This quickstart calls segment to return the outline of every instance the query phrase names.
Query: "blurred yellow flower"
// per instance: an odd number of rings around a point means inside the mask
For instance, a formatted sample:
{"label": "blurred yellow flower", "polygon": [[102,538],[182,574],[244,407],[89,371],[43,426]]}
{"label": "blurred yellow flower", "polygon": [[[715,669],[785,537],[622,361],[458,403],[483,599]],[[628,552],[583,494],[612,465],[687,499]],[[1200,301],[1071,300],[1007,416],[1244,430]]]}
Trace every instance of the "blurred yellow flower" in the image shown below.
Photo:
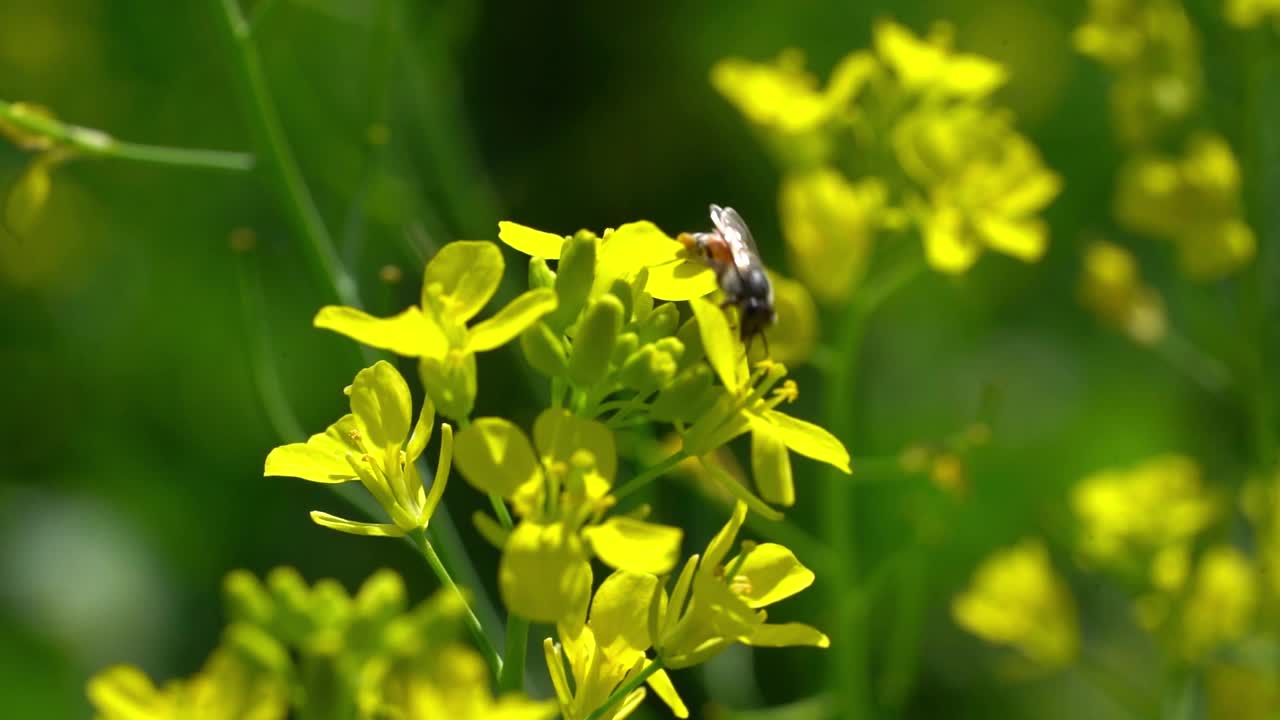
{"label": "blurred yellow flower", "polygon": [[318,511],[311,512],[313,522],[332,529],[358,535],[396,537],[426,527],[446,487],[452,450],[452,430],[448,424],[443,424],[440,465],[429,494],[425,492],[416,464],[432,433],[435,411],[429,399],[424,402],[416,422],[412,424],[412,400],[407,382],[389,362],[381,361],[359,372],[348,390],[352,412],[303,443],[292,443],[273,449],[265,461],[264,476],[296,477],[318,483],[340,483],[359,480],[386,511],[393,523],[368,523],[349,520]]}
{"label": "blurred yellow flower", "polygon": [[834,169],[823,167],[808,172],[789,174],[783,180],[779,195],[779,210],[790,266],[821,302],[835,304],[848,299],[861,279],[874,246],[873,241],[887,202],[887,190],[883,182],[873,177],[852,183]]}
{"label": "blurred yellow flower", "polygon": [[1223,139],[1213,134],[1200,133],[1189,137],[1183,157],[1171,157],[1155,153],[1146,153],[1135,156],[1122,167],[1118,181],[1115,212],[1119,221],[1132,230],[1172,241],[1177,246],[1179,266],[1191,278],[1211,281],[1234,272],[1252,260],[1256,245],[1254,233],[1241,217],[1241,176],[1233,151]]}
{"label": "blurred yellow flower", "polygon": [[1003,85],[1007,78],[1004,68],[992,60],[976,55],[952,52],[953,27],[946,23],[935,23],[926,38],[919,38],[904,26],[889,20],[881,20],[874,26],[874,44],[879,58],[893,73],[904,89],[911,93],[949,99],[976,100],[984,98]]}
{"label": "blurred yellow flower", "polygon": [[921,108],[902,118],[893,131],[893,147],[904,172],[921,187],[923,199],[916,202],[915,214],[922,228],[927,260],[934,269],[951,274],[963,273],[971,267],[984,249],[991,249],[1031,263],[1040,259],[1048,244],[1048,226],[1038,215],[1060,191],[1061,179],[1045,167],[1035,146],[1011,128],[1008,116],[974,105],[962,105],[945,109]]}
{"label": "blurred yellow flower", "polygon": [[1102,471],[1085,478],[1071,492],[1071,506],[1080,523],[1079,546],[1085,556],[1104,562],[1122,560],[1134,553],[1148,553],[1170,546],[1185,545],[1217,517],[1217,505],[1202,487],[1199,468],[1192,459],[1178,455],[1162,455],[1143,462],[1132,468]]}
{"label": "blurred yellow flower", "polygon": [[768,272],[774,295],[774,305],[778,319],[766,334],[770,358],[778,362],[792,366],[804,365],[812,355],[818,340],[818,313],[812,297],[804,285],[774,272]]}
{"label": "blurred yellow flower", "polygon": [[201,671],[191,678],[170,682],[158,689],[145,673],[132,666],[114,666],[95,675],[89,682],[87,693],[99,720],[272,720],[288,716],[287,688],[277,677],[251,669],[232,652],[221,650],[212,654]]}
{"label": "blurred yellow flower", "polygon": [[[654,575],[618,570],[605,579],[593,597],[589,616],[585,624],[561,625],[557,628],[560,644],[547,638],[544,643],[544,654],[564,720],[580,720],[602,705],[615,689],[640,673],[652,662],[645,656],[652,643],[648,622],[649,606],[659,581]],[[676,717],[687,718],[689,713],[664,670],[658,669],[646,678],[646,682],[667,704]],[[630,715],[644,699],[646,691],[641,687],[631,692],[603,716],[603,720],[620,720]],[[564,672],[566,659],[569,666],[569,673]]]}
{"label": "blurred yellow flower", "polygon": [[1215,546],[1205,551],[1199,560],[1192,586],[1181,615],[1181,648],[1187,659],[1198,659],[1224,643],[1243,638],[1248,632],[1259,603],[1258,580],[1254,566],[1243,553],[1231,546]]}
{"label": "blurred yellow flower", "polygon": [[1157,290],[1143,282],[1136,259],[1123,247],[1106,241],[1093,241],[1086,249],[1079,292],[1082,302],[1107,324],[1123,332],[1137,342],[1149,345],[1160,341],[1166,335],[1167,323],[1163,299]]}
{"label": "blurred yellow flower", "polygon": [[952,600],[951,611],[956,623],[989,642],[1012,646],[1033,662],[1048,668],[1057,668],[1071,663],[1078,653],[1079,641],[1075,607],[1067,588],[1055,574],[1045,547],[1039,540],[1025,540],[1012,547],[995,553],[985,560],[976,571],[968,588]]}
{"label": "blurred yellow flower", "polygon": [[475,353],[500,348],[557,307],[555,292],[537,287],[520,295],[492,317],[468,327],[467,322],[480,312],[497,292],[505,264],[498,246],[488,241],[458,241],[447,244],[427,263],[420,303],[391,318],[378,318],[352,307],[326,306],[317,313],[313,325],[338,332],[366,345],[395,352],[400,355],[419,358],[423,384],[440,412],[458,421],[470,417],[476,393]]}
{"label": "blurred yellow flower", "polygon": [[519,693],[511,693],[495,699],[491,694],[489,670],[480,656],[469,647],[453,644],[435,650],[430,658],[421,659],[404,670],[390,674],[386,680],[386,700],[378,706],[381,717],[404,718],[408,720],[549,720],[556,716],[556,703],[550,700],[540,701],[530,699]]}
{"label": "blurred yellow flower", "polygon": [[1241,28],[1251,28],[1256,27],[1269,18],[1280,31],[1280,0],[1226,0],[1225,14],[1229,22]]}
{"label": "blurred yellow flower", "polygon": [[668,598],[665,589],[659,591],[656,604],[650,607],[649,625],[655,648],[667,667],[680,668],[702,663],[736,642],[767,647],[798,646],[829,647],[829,638],[813,627],[799,623],[768,624],[763,608],[800,592],[813,583],[814,574],[796,559],[790,550],[781,545],[745,543],[741,554],[724,561],[747,515],[747,506],[739,501],[725,526],[713,537],[703,555],[689,557]]}

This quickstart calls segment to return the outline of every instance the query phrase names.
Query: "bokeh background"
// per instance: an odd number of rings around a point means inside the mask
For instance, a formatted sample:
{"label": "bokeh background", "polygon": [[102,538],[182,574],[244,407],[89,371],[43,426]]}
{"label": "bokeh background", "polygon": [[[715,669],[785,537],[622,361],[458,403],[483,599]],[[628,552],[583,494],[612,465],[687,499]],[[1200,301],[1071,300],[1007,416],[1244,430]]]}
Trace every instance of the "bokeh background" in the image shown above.
{"label": "bokeh background", "polygon": [[[854,396],[861,432],[850,448],[856,458],[891,458],[914,443],[937,442],[983,417],[990,424],[991,442],[966,457],[964,493],[939,488],[924,475],[869,470],[848,513],[867,558],[890,557],[920,535],[919,517],[935,519],[946,532],[918,573],[925,599],[904,717],[1124,717],[1083,671],[1010,677],[998,652],[954,626],[947,605],[982,557],[1027,535],[1067,536],[1067,489],[1089,472],[1175,450],[1200,460],[1208,483],[1228,494],[1243,481],[1250,456],[1250,425],[1237,397],[1210,394],[1162,359],[1100,324],[1076,299],[1085,240],[1115,232],[1110,207],[1118,155],[1107,118],[1107,72],[1072,49],[1071,33],[1087,13],[1083,3],[1060,1],[582,3],[283,0],[262,25],[258,42],[286,129],[326,219],[375,312],[392,312],[414,301],[423,259],[450,238],[494,239],[499,218],[563,233],[648,218],[669,231],[703,227],[708,202],[732,205],[748,217],[767,263],[785,269],[777,200],[780,175],[741,117],[708,82],[711,65],[728,54],[763,61],[796,46],[820,77],[849,51],[869,46],[873,19],[888,15],[919,31],[940,18],[955,23],[957,47],[1004,62],[1011,76],[999,97],[1065,184],[1048,211],[1051,249],[1036,265],[989,254],[967,276],[924,276],[884,307],[872,324]],[[160,679],[190,674],[218,641],[221,579],[230,569],[294,565],[309,579],[336,577],[351,588],[379,566],[399,569],[419,597],[433,584],[407,546],[330,533],[308,522],[307,510],[343,508],[323,487],[261,475],[262,459],[278,443],[254,384],[232,231],[252,229],[272,349],[289,402],[307,430],[319,431],[345,407],[341,389],[363,362],[352,342],[309,327],[314,311],[331,299],[307,264],[267,185],[256,175],[85,159],[56,168],[47,205],[33,227],[0,237],[0,620],[0,694],[11,717],[83,717],[85,679],[111,662],[131,662]],[[5,0],[0,6],[0,99],[39,103],[64,119],[133,140],[183,147],[250,148],[211,3],[132,0]],[[822,689],[822,655],[808,650],[729,654],[709,666],[675,675],[691,706],[791,702]],[[1083,636],[1102,639],[1114,673],[1157,691],[1155,646],[1132,625],[1123,589],[1073,571],[1066,556],[1058,558],[1080,609]],[[1205,39],[1204,64],[1212,80],[1203,112],[1226,135],[1278,119],[1245,114],[1236,49],[1212,2],[1190,4]],[[1128,242],[1169,306],[1242,334],[1230,284],[1190,284],[1179,278],[1167,244]],[[496,352],[482,360],[479,414],[499,412],[527,423],[542,396],[511,369],[515,355]],[[661,511],[690,530],[685,549],[698,547],[723,521],[723,511],[672,488]],[[801,460],[796,524],[815,522],[817,467]],[[800,367],[798,416],[816,418],[824,388],[817,372]],[[31,156],[9,145],[0,147],[0,179],[14,183]],[[454,517],[466,518],[477,498],[459,482],[447,495]],[[816,594],[788,611],[822,625],[827,609]],[[480,547],[479,572],[491,584],[495,554]],[[398,284],[379,277],[388,264],[403,270]],[[1274,235],[1259,227],[1262,264]],[[511,276],[522,277],[524,265],[509,253]],[[1279,81],[1267,95],[1271,111],[1280,103]]]}

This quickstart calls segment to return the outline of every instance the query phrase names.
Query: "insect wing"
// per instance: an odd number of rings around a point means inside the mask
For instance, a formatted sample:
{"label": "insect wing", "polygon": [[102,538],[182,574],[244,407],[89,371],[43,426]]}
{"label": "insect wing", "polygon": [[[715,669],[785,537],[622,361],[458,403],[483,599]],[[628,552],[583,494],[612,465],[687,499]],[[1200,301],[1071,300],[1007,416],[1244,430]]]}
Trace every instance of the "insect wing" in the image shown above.
{"label": "insect wing", "polygon": [[711,205],[711,218],[717,229],[733,250],[734,260],[740,271],[744,271],[754,265],[762,264],[756,244],[749,228],[737,211],[729,207],[722,208],[716,205]]}

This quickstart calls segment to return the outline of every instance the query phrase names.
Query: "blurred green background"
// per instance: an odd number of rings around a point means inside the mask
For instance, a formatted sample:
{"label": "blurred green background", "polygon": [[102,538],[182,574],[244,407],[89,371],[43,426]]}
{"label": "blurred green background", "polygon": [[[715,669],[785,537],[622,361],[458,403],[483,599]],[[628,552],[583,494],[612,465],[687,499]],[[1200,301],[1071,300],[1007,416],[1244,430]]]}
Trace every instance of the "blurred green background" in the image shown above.
{"label": "blurred green background", "polygon": [[[768,263],[785,268],[776,201],[779,176],[739,115],[709,86],[709,67],[727,54],[765,61],[787,46],[802,48],[819,77],[847,52],[869,45],[872,19],[888,14],[921,31],[935,18],[955,22],[957,46],[1006,63],[1012,78],[1000,97],[1066,184],[1046,215],[1053,234],[1046,259],[1032,266],[990,254],[966,277],[927,276],[892,301],[873,323],[855,401],[863,433],[850,449],[856,458],[893,456],[910,443],[942,439],[976,419],[985,392],[995,397],[991,444],[969,459],[970,492],[957,500],[920,478],[874,477],[859,485],[850,517],[870,558],[889,557],[918,534],[920,517],[939,519],[947,535],[929,561],[921,662],[906,710],[911,717],[1101,717],[1108,702],[1081,676],[1010,683],[992,671],[994,652],[953,626],[946,604],[986,552],[1031,533],[1067,533],[1065,490],[1091,470],[1175,449],[1199,458],[1214,485],[1238,484],[1248,429],[1235,401],[1216,399],[1088,315],[1075,299],[1085,235],[1111,231],[1111,181],[1118,161],[1107,120],[1105,72],[1073,51],[1069,35],[1086,10],[1078,2],[732,2],[613,4],[323,0],[284,0],[265,20],[257,39],[286,129],[319,204],[373,311],[387,314],[414,301],[423,257],[447,240],[495,238],[499,218],[564,233],[645,218],[671,232],[703,226],[708,202],[734,205],[749,219]],[[307,510],[343,508],[325,488],[261,475],[262,459],[277,442],[252,382],[231,231],[254,230],[274,353],[295,412],[309,432],[319,431],[343,410],[341,390],[363,362],[351,342],[309,327],[316,308],[330,301],[259,176],[84,159],[56,169],[48,207],[30,232],[0,239],[0,444],[0,692],[7,717],[82,717],[86,677],[112,662],[134,662],[159,679],[190,674],[216,642],[221,623],[219,584],[227,570],[294,565],[310,580],[331,575],[352,587],[379,566],[398,568],[420,598],[432,585],[419,560],[401,543],[348,538],[311,525]],[[0,7],[0,98],[45,105],[63,119],[150,144],[242,150],[251,147],[209,3],[126,0],[6,0]],[[728,654],[708,667],[675,674],[691,705],[792,701],[821,688],[821,654],[792,650]],[[1126,674],[1147,679],[1155,650],[1128,626],[1120,590],[1069,575],[1086,636],[1107,635]],[[1172,309],[1230,324],[1236,317],[1228,289],[1178,284],[1166,246],[1131,242]],[[502,412],[527,424],[541,396],[510,371],[514,355],[496,352],[482,360],[479,414]],[[1229,47],[1209,24],[1205,63],[1213,80],[1208,112],[1225,134],[1239,128],[1241,78],[1213,70]],[[725,516],[671,488],[659,510],[689,529],[686,549],[700,546]],[[816,516],[816,466],[800,461],[797,524]],[[802,367],[797,415],[816,419],[824,389],[817,374]],[[30,156],[9,145],[0,147],[0,179],[13,183]],[[454,517],[466,518],[478,498],[460,483],[447,495]],[[829,611],[813,596],[787,612],[822,625]],[[477,554],[481,574],[491,581],[495,555],[484,546]],[[404,269],[399,285],[378,280],[386,264]],[[370,142],[370,127],[385,127],[387,143]],[[523,263],[508,254],[512,277],[523,277]],[[740,681],[755,661],[757,685]]]}

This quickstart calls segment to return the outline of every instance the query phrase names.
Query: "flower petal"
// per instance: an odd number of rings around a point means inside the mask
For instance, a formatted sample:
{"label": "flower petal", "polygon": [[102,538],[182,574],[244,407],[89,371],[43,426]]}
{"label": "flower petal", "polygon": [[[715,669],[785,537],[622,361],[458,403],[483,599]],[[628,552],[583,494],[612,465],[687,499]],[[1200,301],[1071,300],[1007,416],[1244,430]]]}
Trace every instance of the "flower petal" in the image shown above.
{"label": "flower petal", "polygon": [[595,460],[596,471],[611,484],[616,474],[617,458],[616,447],[613,432],[601,422],[578,417],[566,410],[553,408],[543,411],[535,421],[533,432],[534,442],[544,463],[569,463],[574,453],[583,450],[590,452]]}
{"label": "flower petal", "polygon": [[663,670],[658,670],[647,679],[647,684],[670,709],[673,715],[678,718],[689,718],[689,712],[683,701],[674,687],[667,673]]}
{"label": "flower petal", "polygon": [[352,413],[366,443],[366,447],[375,447],[384,451],[385,462],[399,462],[397,455],[408,438],[412,421],[412,400],[407,383],[395,367],[385,361],[378,361],[374,365],[359,372],[351,385],[350,398]]}
{"label": "flower petal", "polygon": [[429,396],[425,398],[412,433],[406,445],[405,450],[408,462],[412,463],[420,456],[428,443],[433,432],[435,416],[435,407]]}
{"label": "flower petal", "polygon": [[509,221],[498,222],[499,228],[499,240],[518,251],[527,255],[549,259],[559,259],[565,238],[559,235],[531,228]]}
{"label": "flower petal", "polygon": [[357,309],[343,306],[326,306],[319,311],[312,322],[315,327],[332,330],[371,347],[385,349],[400,355],[414,357],[443,355],[448,350],[448,343],[440,329],[414,305],[392,318],[377,318]]}
{"label": "flower petal", "polygon": [[424,277],[422,308],[430,307],[427,296],[429,292],[437,292],[449,299],[449,310],[458,322],[463,323],[476,315],[490,300],[500,284],[504,269],[502,253],[496,244],[488,241],[454,241],[443,246],[427,264]]}
{"label": "flower petal", "polygon": [[[802,564],[788,548],[774,543],[763,543],[751,549],[735,575],[747,578],[746,591],[740,593],[751,608],[757,609],[777,602],[800,592],[811,585],[814,580],[814,573]],[[726,567],[734,567],[738,561],[737,556],[726,563]]]}
{"label": "flower petal", "polygon": [[534,700],[515,693],[500,697],[493,706],[483,710],[483,717],[492,720],[549,720],[557,714],[557,703],[553,700]]}
{"label": "flower petal", "polygon": [[588,621],[598,646],[611,661],[624,665],[630,665],[652,645],[648,624],[649,604],[658,582],[657,577],[647,573],[617,570],[604,580],[596,592],[592,602]]}
{"label": "flower petal", "polygon": [[723,527],[712,539],[708,545],[699,569],[699,575],[705,574],[703,571],[714,573],[727,555],[746,517],[748,507],[742,502],[737,502],[729,519]]}
{"label": "flower petal", "polygon": [[756,486],[762,498],[767,502],[788,507],[794,505],[795,495],[790,458],[786,446],[777,435],[771,432],[753,432],[752,437],[751,453],[752,471]]}
{"label": "flower petal", "polygon": [[599,558],[610,567],[663,576],[671,571],[678,560],[683,531],[679,528],[646,522],[623,516],[613,516],[601,524],[584,528],[582,534]]}
{"label": "flower petal", "polygon": [[360,522],[345,519],[320,511],[311,511],[310,516],[312,521],[321,526],[345,533],[356,535],[374,537],[403,537],[406,533],[394,524],[380,524]]}
{"label": "flower petal", "polygon": [[826,648],[830,646],[830,639],[816,628],[800,623],[766,624],[757,625],[755,630],[744,642],[749,645],[760,647],[808,646]]}
{"label": "flower petal", "polygon": [[976,229],[981,233],[987,246],[993,249],[1027,262],[1037,261],[1043,256],[1048,244],[1048,227],[1040,218],[1021,219],[1017,220],[993,215],[984,215],[975,220]]}
{"label": "flower petal", "polygon": [[553,289],[541,288],[527,291],[514,299],[495,315],[471,327],[468,333],[467,350],[471,352],[481,352],[494,349],[507,343],[557,307],[557,298]]}
{"label": "flower petal", "polygon": [[739,364],[738,359],[739,343],[735,341],[734,336],[723,311],[712,303],[703,299],[692,299],[690,306],[696,318],[699,332],[708,360],[726,388],[731,393],[736,394],[740,386],[737,372]]}
{"label": "flower petal", "polygon": [[580,609],[586,607],[591,588],[591,569],[580,539],[562,523],[543,524],[525,520],[514,529],[503,552],[499,567],[499,584],[504,604],[511,612],[535,622],[550,623],[572,620]]}
{"label": "flower petal", "polygon": [[771,432],[791,450],[803,456],[829,464],[848,474],[852,473],[850,464],[851,460],[848,451],[840,440],[820,426],[798,419],[775,410],[767,410],[761,416],[748,412],[753,432]]}
{"label": "flower petal", "polygon": [[313,435],[306,443],[293,443],[275,448],[269,454],[265,462],[264,477],[276,476],[293,477],[320,483],[343,483],[357,478],[345,458],[346,453],[359,450],[351,441],[349,433],[357,429],[353,416],[346,415],[327,429],[325,433]]}
{"label": "flower petal", "polygon": [[679,260],[649,267],[644,290],[656,299],[671,301],[685,301],[706,296],[719,288],[713,271],[703,263],[690,260]]}
{"label": "flower petal", "polygon": [[468,482],[483,492],[509,499],[523,484],[540,482],[542,469],[525,434],[514,424],[502,418],[490,417],[478,419],[455,436],[454,460]]}
{"label": "flower petal", "polygon": [[613,277],[632,277],[639,269],[671,262],[680,258],[685,247],[649,221],[639,221],[622,225],[605,237],[601,247],[597,273]]}

